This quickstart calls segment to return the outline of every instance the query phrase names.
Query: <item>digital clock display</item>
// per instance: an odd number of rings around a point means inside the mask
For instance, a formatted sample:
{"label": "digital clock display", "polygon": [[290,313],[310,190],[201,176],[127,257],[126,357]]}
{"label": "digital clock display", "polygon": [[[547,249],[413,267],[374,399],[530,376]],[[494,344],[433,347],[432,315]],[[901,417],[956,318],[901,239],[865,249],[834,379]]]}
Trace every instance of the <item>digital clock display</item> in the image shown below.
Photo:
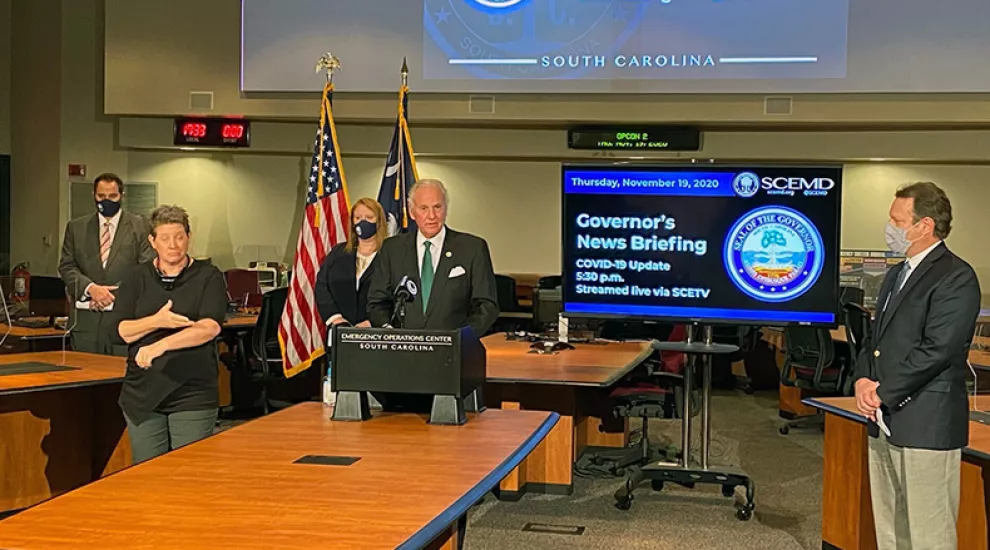
{"label": "digital clock display", "polygon": [[570,129],[568,133],[569,148],[589,150],[620,150],[697,151],[701,149],[701,133],[697,128],[676,126],[628,127],[606,127],[583,127]]}
{"label": "digital clock display", "polygon": [[180,146],[225,147],[250,147],[250,122],[243,119],[221,118],[176,118],[174,122],[174,144]]}

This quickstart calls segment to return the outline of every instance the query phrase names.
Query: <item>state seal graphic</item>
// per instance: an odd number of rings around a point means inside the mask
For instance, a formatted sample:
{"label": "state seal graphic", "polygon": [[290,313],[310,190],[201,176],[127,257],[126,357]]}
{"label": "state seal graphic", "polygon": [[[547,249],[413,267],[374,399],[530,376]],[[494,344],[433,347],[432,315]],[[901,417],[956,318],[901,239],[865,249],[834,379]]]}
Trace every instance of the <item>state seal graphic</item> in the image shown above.
{"label": "state seal graphic", "polygon": [[426,78],[451,78],[442,67],[457,65],[475,78],[490,79],[519,78],[579,78],[596,69],[600,70],[598,56],[603,64],[625,46],[642,22],[649,3],[624,0],[602,0],[571,2],[552,0],[424,0],[424,69]]}
{"label": "state seal graphic", "polygon": [[747,198],[754,196],[759,191],[760,185],[760,181],[758,176],[751,172],[742,172],[735,176],[732,182],[732,188],[735,194],[740,197]]}
{"label": "state seal graphic", "polygon": [[808,218],[793,209],[779,206],[767,206],[752,210],[740,218],[729,231],[724,246],[724,262],[730,278],[740,290],[757,300],[774,303],[785,302],[801,296],[813,286],[821,274],[824,261],[824,248],[820,232]]}
{"label": "state seal graphic", "polygon": [[492,13],[504,13],[521,8],[532,0],[468,0],[468,4],[473,4],[478,9]]}

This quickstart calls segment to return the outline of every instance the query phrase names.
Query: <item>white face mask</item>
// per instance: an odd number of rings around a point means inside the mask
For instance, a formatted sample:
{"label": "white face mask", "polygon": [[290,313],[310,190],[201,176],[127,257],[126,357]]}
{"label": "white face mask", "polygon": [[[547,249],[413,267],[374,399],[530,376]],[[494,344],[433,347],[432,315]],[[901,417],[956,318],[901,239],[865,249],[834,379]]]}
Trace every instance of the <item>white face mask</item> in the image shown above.
{"label": "white face mask", "polygon": [[917,226],[917,223],[910,228],[905,229],[895,226],[892,222],[888,222],[885,228],[885,238],[888,248],[893,252],[899,254],[905,254],[915,240],[908,239],[907,234],[910,230]]}

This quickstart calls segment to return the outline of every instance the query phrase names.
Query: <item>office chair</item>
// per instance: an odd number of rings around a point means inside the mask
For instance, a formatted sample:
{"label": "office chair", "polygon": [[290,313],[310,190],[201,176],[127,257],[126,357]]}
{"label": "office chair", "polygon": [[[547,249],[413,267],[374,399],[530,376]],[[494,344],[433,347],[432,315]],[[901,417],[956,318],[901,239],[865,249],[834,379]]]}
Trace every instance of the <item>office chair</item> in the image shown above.
{"label": "office chair", "polygon": [[[845,313],[845,319],[844,326],[850,353],[850,372],[855,372],[859,355],[865,345],[865,341],[870,331],[871,313],[860,304],[848,302],[843,304],[843,309]],[[848,375],[843,390],[844,395],[853,395],[853,376]]]}
{"label": "office chair", "polygon": [[252,380],[260,382],[264,414],[268,414],[270,407],[268,392],[268,386],[271,381],[283,379],[282,360],[281,350],[278,341],[278,328],[288,295],[288,288],[283,287],[269,291],[261,297],[261,308],[258,318],[257,324],[252,336],[251,349],[253,361],[248,362],[259,367],[251,373]]}
{"label": "office chair", "polygon": [[495,274],[497,299],[500,315],[496,320],[490,332],[513,332],[530,328],[530,321],[526,319],[508,318],[500,314],[504,313],[515,313],[521,311],[518,296],[516,290],[516,280],[512,277],[504,275]]}
{"label": "office chair", "polygon": [[713,342],[720,344],[727,344],[736,346],[740,349],[735,353],[713,357],[713,387],[723,389],[741,389],[748,394],[755,393],[748,378],[741,380],[736,378],[732,373],[732,364],[746,359],[747,355],[754,351],[761,338],[760,327],[752,326],[713,326]]}
{"label": "office chair", "polygon": [[520,310],[518,298],[516,291],[516,279],[505,275],[496,274],[495,277],[498,304],[501,312],[516,312]]}
{"label": "office chair", "polygon": [[850,303],[857,304],[862,306],[864,304],[865,296],[865,292],[861,287],[847,286],[840,286],[839,302],[840,306],[839,318],[836,320],[841,324],[845,324],[845,316],[846,312],[844,308],[845,304]]}
{"label": "office chair", "polygon": [[[649,464],[662,456],[670,458],[679,451],[672,447],[661,449],[649,441],[649,421],[653,418],[667,419],[683,417],[683,376],[687,363],[686,355],[678,352],[662,351],[644,363],[644,369],[636,371],[617,384],[609,395],[609,399],[612,403],[612,417],[621,420],[641,418],[639,442],[623,449],[600,450],[588,453],[580,458],[576,467],[576,471],[615,476],[623,476],[635,469]],[[670,333],[667,341],[684,341],[686,337],[686,327],[678,324]],[[692,391],[691,416],[696,415],[700,410],[700,398]]]}
{"label": "office chair", "polygon": [[[785,361],[781,374],[781,384],[791,387],[796,387],[826,395],[838,396],[843,394],[846,380],[849,376],[848,361],[844,358],[837,358],[829,330],[821,328],[789,326],[784,329],[785,353]],[[788,434],[791,428],[800,427],[806,423],[824,428],[823,416],[819,412],[813,415],[799,417],[785,423],[778,431],[783,435]]]}

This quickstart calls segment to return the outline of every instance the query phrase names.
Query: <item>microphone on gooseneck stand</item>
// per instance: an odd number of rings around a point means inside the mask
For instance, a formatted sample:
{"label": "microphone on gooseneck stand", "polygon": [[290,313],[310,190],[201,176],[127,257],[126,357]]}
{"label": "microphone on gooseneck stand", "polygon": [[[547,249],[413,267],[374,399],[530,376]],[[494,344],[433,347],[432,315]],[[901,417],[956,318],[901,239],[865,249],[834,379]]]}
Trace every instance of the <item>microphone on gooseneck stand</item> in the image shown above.
{"label": "microphone on gooseneck stand", "polygon": [[406,313],[405,310],[406,304],[413,301],[418,292],[418,288],[415,282],[408,276],[403,276],[393,292],[393,304],[392,325],[400,328],[404,326],[404,321]]}

